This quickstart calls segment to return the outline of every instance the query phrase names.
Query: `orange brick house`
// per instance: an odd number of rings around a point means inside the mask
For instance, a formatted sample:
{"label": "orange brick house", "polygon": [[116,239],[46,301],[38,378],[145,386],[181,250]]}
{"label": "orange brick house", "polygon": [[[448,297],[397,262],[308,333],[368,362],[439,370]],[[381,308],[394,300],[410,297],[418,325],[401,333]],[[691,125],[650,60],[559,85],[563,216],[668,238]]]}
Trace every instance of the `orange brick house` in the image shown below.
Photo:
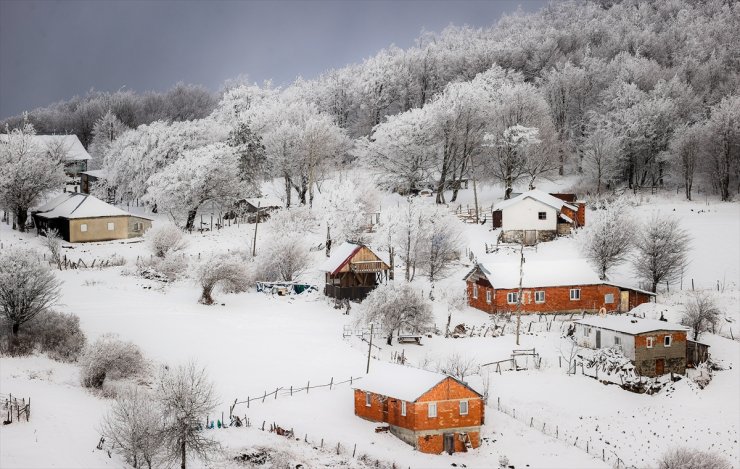
{"label": "orange brick house", "polygon": [[[585,260],[577,259],[555,261],[543,261],[527,260],[524,264],[523,268],[521,309],[523,313],[552,313],[597,312],[602,308],[610,312],[626,312],[639,305],[650,301],[655,297],[654,293],[601,280]],[[467,284],[468,305],[489,313],[503,313],[517,311],[520,270],[519,262],[489,264],[478,263],[464,278]]]}
{"label": "orange brick house", "polygon": [[445,451],[451,454],[480,446],[480,428],[484,421],[484,401],[481,395],[466,384],[448,375],[396,364],[373,362],[374,369],[354,386],[355,415],[370,421],[387,423],[392,434],[422,452],[437,454]]}

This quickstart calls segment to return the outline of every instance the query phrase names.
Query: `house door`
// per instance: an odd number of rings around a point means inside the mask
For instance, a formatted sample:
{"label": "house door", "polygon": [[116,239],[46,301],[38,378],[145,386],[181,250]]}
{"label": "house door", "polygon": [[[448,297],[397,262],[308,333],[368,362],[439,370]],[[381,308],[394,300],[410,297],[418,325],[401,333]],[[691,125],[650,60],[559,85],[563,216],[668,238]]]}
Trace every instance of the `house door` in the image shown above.
{"label": "house door", "polygon": [[443,435],[443,439],[444,451],[448,453],[449,454],[453,454],[455,450],[454,447],[454,433],[444,433]]}
{"label": "house door", "polygon": [[537,234],[536,230],[525,230],[524,235],[524,244],[530,246],[536,244]]}
{"label": "house door", "polygon": [[655,364],[656,372],[656,376],[660,376],[664,374],[665,372],[665,360],[662,358],[658,359],[656,359]]}
{"label": "house door", "polygon": [[629,310],[629,291],[621,291],[620,294],[620,312],[628,312]]}
{"label": "house door", "polygon": [[601,348],[601,332],[600,330],[596,330],[596,349]]}
{"label": "house door", "polygon": [[388,422],[389,404],[388,399],[384,399],[383,402],[382,413],[383,411],[383,422]]}

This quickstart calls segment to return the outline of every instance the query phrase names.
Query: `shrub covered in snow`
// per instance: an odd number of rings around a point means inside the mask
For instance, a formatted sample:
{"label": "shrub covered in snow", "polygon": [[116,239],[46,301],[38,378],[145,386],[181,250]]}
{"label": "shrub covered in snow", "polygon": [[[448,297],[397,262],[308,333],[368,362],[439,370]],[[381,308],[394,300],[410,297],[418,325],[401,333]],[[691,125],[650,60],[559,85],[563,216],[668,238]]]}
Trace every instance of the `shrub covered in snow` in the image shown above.
{"label": "shrub covered in snow", "polygon": [[297,234],[291,234],[271,238],[260,250],[256,259],[255,268],[255,279],[262,281],[293,281],[307,269],[310,264],[310,256],[309,249],[303,237]]}
{"label": "shrub covered in snow", "polygon": [[432,303],[408,283],[404,282],[390,282],[380,285],[370,293],[361,305],[361,311],[360,320],[366,324],[374,323],[381,326],[388,334],[386,343],[391,344],[394,333],[407,330],[414,331],[423,331],[433,324]]}
{"label": "shrub covered in snow", "polygon": [[79,319],[76,315],[52,311],[48,311],[41,314],[34,319],[29,330],[36,339],[41,351],[45,353],[52,359],[65,362],[72,362],[77,360],[86,343],[86,337],[80,328]]}
{"label": "shrub covered in snow", "polygon": [[117,338],[113,335],[105,335],[86,347],[79,360],[81,384],[86,387],[101,389],[107,380],[120,380],[134,377],[142,374],[147,366],[142,353],[137,345]]}
{"label": "shrub covered in snow", "polygon": [[199,302],[208,305],[215,303],[212,295],[215,288],[219,285],[225,292],[241,292],[247,290],[249,283],[249,277],[245,261],[242,257],[237,254],[228,253],[230,254],[217,254],[205,260],[197,267],[195,275],[196,280],[202,288],[202,292]]}
{"label": "shrub covered in snow", "polygon": [[145,241],[154,255],[163,259],[168,252],[175,252],[183,249],[187,246],[188,242],[184,232],[173,223],[167,223],[157,224],[150,228],[144,235]]}
{"label": "shrub covered in snow", "polygon": [[658,466],[659,469],[731,469],[732,465],[728,460],[715,453],[695,449],[683,448],[675,448],[665,453],[660,460]]}
{"label": "shrub covered in snow", "polygon": [[150,259],[141,261],[137,265],[138,271],[138,275],[151,280],[159,280],[165,282],[171,282],[185,276],[189,265],[188,258],[175,252],[169,252],[163,257],[154,257]]}

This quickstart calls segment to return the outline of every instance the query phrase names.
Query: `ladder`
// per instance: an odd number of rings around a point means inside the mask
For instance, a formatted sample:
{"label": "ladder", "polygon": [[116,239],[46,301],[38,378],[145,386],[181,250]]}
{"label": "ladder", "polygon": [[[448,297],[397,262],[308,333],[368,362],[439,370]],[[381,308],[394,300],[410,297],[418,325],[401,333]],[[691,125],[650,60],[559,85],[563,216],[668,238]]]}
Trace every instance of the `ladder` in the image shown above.
{"label": "ladder", "polygon": [[466,451],[469,449],[473,449],[473,446],[468,434],[466,433],[460,433],[460,438],[464,444]]}

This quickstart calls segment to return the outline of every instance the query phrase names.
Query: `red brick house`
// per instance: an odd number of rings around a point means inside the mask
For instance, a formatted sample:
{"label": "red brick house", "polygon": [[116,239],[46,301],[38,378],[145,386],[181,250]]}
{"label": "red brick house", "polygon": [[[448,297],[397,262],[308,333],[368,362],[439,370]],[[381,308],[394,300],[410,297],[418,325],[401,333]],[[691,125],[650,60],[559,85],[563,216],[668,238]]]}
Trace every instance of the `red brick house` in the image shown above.
{"label": "red brick house", "polygon": [[422,452],[438,454],[444,451],[451,453],[480,447],[480,428],[484,421],[484,402],[482,396],[463,382],[444,374],[395,364],[374,362],[374,369],[354,386],[355,415],[370,421],[387,423],[392,434]]}
{"label": "red brick house", "polygon": [[[528,260],[524,264],[523,270],[521,307],[523,313],[553,313],[596,312],[603,308],[610,312],[626,312],[639,305],[651,301],[656,295],[636,288],[623,286],[607,281],[602,281],[585,260],[575,260],[547,261]],[[491,313],[515,312],[517,308],[519,288],[519,262],[490,264],[478,264],[464,278],[467,284],[467,296],[469,306]]]}

